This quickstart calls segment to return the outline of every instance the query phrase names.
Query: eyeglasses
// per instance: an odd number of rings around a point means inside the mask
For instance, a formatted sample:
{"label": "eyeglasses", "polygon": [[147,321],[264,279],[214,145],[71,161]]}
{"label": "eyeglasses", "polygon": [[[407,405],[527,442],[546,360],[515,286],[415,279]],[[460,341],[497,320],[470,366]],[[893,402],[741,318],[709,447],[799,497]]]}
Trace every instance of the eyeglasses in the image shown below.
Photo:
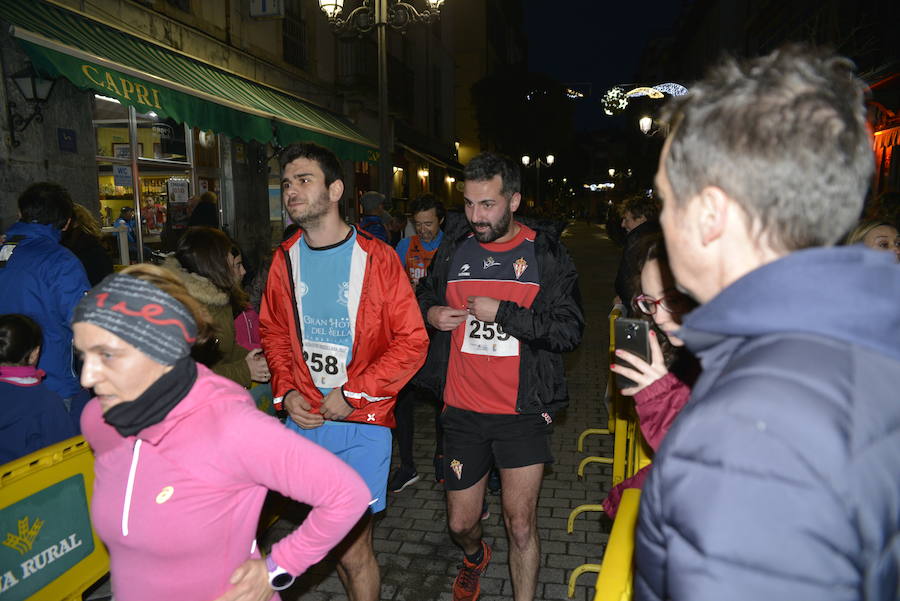
{"label": "eyeglasses", "polygon": [[689,311],[692,303],[688,297],[676,292],[666,294],[659,300],[647,295],[640,295],[634,298],[634,306],[643,313],[649,315],[655,315],[658,306],[669,313],[680,315]]}

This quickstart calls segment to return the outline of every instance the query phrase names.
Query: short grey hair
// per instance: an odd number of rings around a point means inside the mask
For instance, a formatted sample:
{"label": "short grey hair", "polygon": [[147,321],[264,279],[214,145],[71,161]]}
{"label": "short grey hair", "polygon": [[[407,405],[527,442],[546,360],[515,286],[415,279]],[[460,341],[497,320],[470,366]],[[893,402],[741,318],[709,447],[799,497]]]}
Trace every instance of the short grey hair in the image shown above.
{"label": "short grey hair", "polygon": [[865,104],[866,85],[854,75],[852,62],[823,49],[791,44],[759,58],[741,62],[729,58],[713,69],[684,96],[671,100],[664,109],[663,120],[671,129],[668,154],[664,164],[677,207],[709,185],[718,187],[742,206],[756,229],[773,249],[787,251],[836,243],[859,217],[874,168],[871,138],[867,128]]}

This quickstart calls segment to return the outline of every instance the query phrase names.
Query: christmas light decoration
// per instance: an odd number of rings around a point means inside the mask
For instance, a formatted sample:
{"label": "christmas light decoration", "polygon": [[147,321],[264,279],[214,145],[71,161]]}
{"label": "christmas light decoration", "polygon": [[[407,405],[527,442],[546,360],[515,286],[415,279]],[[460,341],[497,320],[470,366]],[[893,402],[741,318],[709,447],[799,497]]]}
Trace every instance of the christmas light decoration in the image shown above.
{"label": "christmas light decoration", "polygon": [[635,88],[626,93],[626,97],[631,97],[648,96],[655,99],[663,98],[663,93],[657,89],[653,87],[646,87],[645,86],[641,87]]}
{"label": "christmas light decoration", "polygon": [[628,104],[628,100],[624,91],[619,87],[614,87],[606,92],[602,100],[602,104],[605,114],[612,115],[624,111]]}
{"label": "christmas light decoration", "polygon": [[674,96],[679,96],[687,94],[688,92],[687,88],[680,84],[674,83],[662,83],[652,87],[660,92]]}

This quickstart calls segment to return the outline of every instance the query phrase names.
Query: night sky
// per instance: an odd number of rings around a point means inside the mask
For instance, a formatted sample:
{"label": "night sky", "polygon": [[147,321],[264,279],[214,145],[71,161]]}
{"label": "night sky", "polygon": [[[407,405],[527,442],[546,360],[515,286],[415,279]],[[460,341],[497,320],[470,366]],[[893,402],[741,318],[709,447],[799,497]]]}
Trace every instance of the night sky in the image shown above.
{"label": "night sky", "polygon": [[567,0],[563,2],[547,0],[525,0],[525,31],[528,41],[529,70],[547,74],[563,83],[591,83],[593,97],[579,103],[577,118],[578,130],[601,128],[612,123],[605,121],[599,103],[605,91],[617,83],[633,83],[644,46],[648,40],[671,33],[682,6],[682,0],[644,0],[636,2],[628,0]]}

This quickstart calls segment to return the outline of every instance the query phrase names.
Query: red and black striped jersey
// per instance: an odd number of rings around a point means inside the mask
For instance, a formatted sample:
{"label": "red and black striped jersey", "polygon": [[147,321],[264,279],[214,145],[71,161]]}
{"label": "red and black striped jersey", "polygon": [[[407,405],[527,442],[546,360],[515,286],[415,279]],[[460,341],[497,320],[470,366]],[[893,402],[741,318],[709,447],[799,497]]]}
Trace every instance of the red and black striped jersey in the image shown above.
{"label": "red and black striped jersey", "polygon": [[[444,399],[447,405],[481,413],[498,414],[515,414],[519,380],[519,340],[502,331],[499,324],[482,322],[471,316],[451,333],[451,348]],[[446,295],[448,305],[455,308],[466,308],[468,296],[485,296],[514,303],[529,309],[540,289],[540,279],[534,247],[535,231],[519,223],[520,230],[514,238],[504,243],[479,243],[473,235],[459,245],[451,260]]]}

